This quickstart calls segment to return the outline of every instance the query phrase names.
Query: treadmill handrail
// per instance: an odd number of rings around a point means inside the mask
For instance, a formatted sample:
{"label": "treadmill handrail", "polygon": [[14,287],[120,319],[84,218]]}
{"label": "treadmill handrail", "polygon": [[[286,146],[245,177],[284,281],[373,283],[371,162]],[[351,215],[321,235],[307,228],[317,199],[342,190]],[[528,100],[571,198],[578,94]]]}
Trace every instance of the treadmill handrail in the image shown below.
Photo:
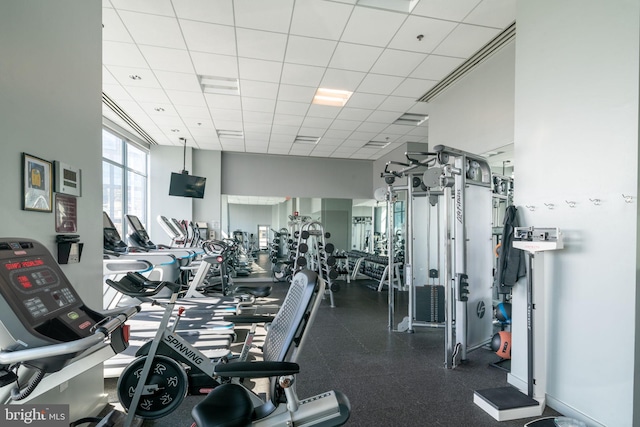
{"label": "treadmill handrail", "polygon": [[6,365],[33,360],[83,351],[93,346],[102,342],[114,331],[121,326],[132,316],[140,310],[139,306],[132,306],[127,308],[115,317],[104,323],[99,325],[93,335],[73,341],[33,348],[28,348],[23,350],[7,351],[0,351],[0,365]]}

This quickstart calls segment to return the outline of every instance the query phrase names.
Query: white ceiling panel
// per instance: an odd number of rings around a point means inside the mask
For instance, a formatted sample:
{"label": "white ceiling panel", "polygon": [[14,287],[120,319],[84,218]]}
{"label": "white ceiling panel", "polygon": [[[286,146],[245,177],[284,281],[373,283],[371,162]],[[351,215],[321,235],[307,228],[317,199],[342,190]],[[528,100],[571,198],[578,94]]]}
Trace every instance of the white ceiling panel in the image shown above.
{"label": "white ceiling panel", "polygon": [[252,98],[242,96],[242,109],[245,111],[252,111],[263,112],[273,114],[275,110],[275,99]]}
{"label": "white ceiling panel", "polygon": [[429,55],[422,64],[417,67],[415,71],[411,75],[411,77],[423,79],[427,79],[439,81],[443,78],[463,62],[463,58],[454,58],[445,56]]}
{"label": "white ceiling panel", "polygon": [[[442,20],[417,16],[409,16],[404,24],[394,37],[389,46],[390,48],[425,53],[431,53],[451,32],[457,26],[456,22]],[[420,40],[419,35],[423,36]]]}
{"label": "white ceiling panel", "polygon": [[297,116],[305,116],[307,111],[309,107],[308,103],[286,101],[278,100],[276,106],[276,114],[292,115]]}
{"label": "white ceiling panel", "polygon": [[282,74],[281,83],[293,85],[308,86],[316,88],[318,87],[325,72],[325,68],[321,67],[312,66],[288,63],[284,63],[282,70]]}
{"label": "white ceiling panel", "polygon": [[187,20],[179,20],[189,51],[195,51],[228,55],[236,55],[236,44],[234,27]]}
{"label": "white ceiling panel", "polygon": [[201,93],[202,90],[197,77],[192,73],[178,73],[166,71],[156,71],[155,73],[156,77],[164,89],[197,92]]}
{"label": "white ceiling panel", "polygon": [[312,117],[317,117],[333,119],[337,117],[341,109],[340,107],[331,106],[319,105],[312,104],[309,108],[308,113],[307,111],[307,116]]}
{"label": "white ceiling panel", "polygon": [[317,117],[306,117],[302,124],[302,128],[310,128],[326,130],[330,126],[333,121],[333,119]]}
{"label": "white ceiling panel", "polygon": [[240,84],[240,92],[243,97],[262,98],[273,100],[277,97],[278,93],[278,84],[274,83],[258,81],[248,80],[243,80]]}
{"label": "white ceiling panel", "polygon": [[151,46],[140,46],[140,50],[150,67],[156,70],[190,73],[194,72],[190,56],[188,51],[183,49],[174,49]]}
{"label": "white ceiling panel", "polygon": [[113,84],[109,85],[103,85],[103,90],[110,98],[118,103],[125,101],[134,101],[134,100],[127,90],[122,86],[118,84],[114,85]]}
{"label": "white ceiling panel", "polygon": [[214,124],[217,130],[237,131],[242,132],[243,130],[243,125],[242,121],[238,121],[219,119],[214,116]]}
{"label": "white ceiling panel", "polygon": [[290,31],[292,34],[325,39],[338,40],[340,37],[352,11],[353,7],[347,5],[320,0],[306,0],[296,2],[293,18]]}
{"label": "white ceiling panel", "polygon": [[260,30],[284,33],[288,33],[294,4],[293,0],[271,0],[267,1],[261,0],[234,0],[235,24],[241,28],[250,28]]}
{"label": "white ceiling panel", "polygon": [[273,124],[271,129],[272,135],[275,134],[279,134],[284,135],[293,136],[297,135],[299,128],[299,126],[295,126],[281,125]]}
{"label": "white ceiling panel", "polygon": [[356,121],[348,120],[336,120],[330,125],[330,130],[339,130],[352,131],[356,129],[359,125],[360,123]]}
{"label": "white ceiling panel", "polygon": [[320,86],[324,88],[340,90],[355,91],[362,81],[366,74],[366,73],[328,68],[325,73]]}
{"label": "white ceiling panel", "polygon": [[364,123],[379,123],[388,125],[395,121],[395,120],[402,115],[396,112],[384,111],[377,110],[372,113],[367,119]]}
{"label": "white ceiling panel", "polygon": [[299,102],[306,103],[310,103],[314,95],[316,90],[315,88],[299,86],[281,84],[279,89],[278,96],[278,103],[280,100],[285,101]]}
{"label": "white ceiling panel", "polygon": [[489,40],[496,36],[501,31],[497,29],[478,26],[465,24],[459,24],[432,53],[436,54],[464,58],[471,56]]}
{"label": "white ceiling panel", "polygon": [[420,97],[435,85],[438,82],[435,80],[427,80],[421,79],[407,78],[395,89],[392,95],[397,96],[406,97],[410,97],[414,99],[418,99]]}
{"label": "white ceiling panel", "polygon": [[271,124],[273,118],[273,114],[269,113],[258,112],[248,111],[243,111],[243,118],[246,124],[245,127],[250,123],[267,123]]}
{"label": "white ceiling panel", "polygon": [[364,122],[357,128],[358,132],[369,132],[376,133],[376,134],[384,130],[388,125],[384,123],[370,122]]}
{"label": "white ceiling panel", "polygon": [[[424,114],[428,115],[430,112],[430,104],[428,103],[420,102],[416,102],[413,107],[412,107],[406,112],[411,113],[420,114]],[[428,123],[424,123],[425,126]]]}
{"label": "white ceiling panel", "polygon": [[328,138],[329,139],[341,139],[343,140],[349,137],[352,133],[352,131],[351,130],[331,129],[330,129],[325,132],[324,137]]}
{"label": "white ceiling panel", "polygon": [[102,80],[103,88],[108,85],[119,85],[119,82],[115,78],[110,72],[107,67],[103,65],[102,70]]}
{"label": "white ceiling panel", "polygon": [[205,107],[181,106],[177,106],[176,110],[179,115],[184,118],[197,119],[210,119],[211,113],[209,109]]}
{"label": "white ceiling panel", "polygon": [[242,57],[267,60],[282,61],[284,57],[287,42],[287,38],[286,34],[277,33],[262,31],[240,28],[236,28],[238,56]]}
{"label": "white ceiling panel", "polygon": [[427,56],[426,54],[396,50],[392,49],[386,49],[374,65],[371,70],[372,73],[383,74],[403,77],[409,75]]}
{"label": "white ceiling panel", "polygon": [[166,90],[166,92],[169,97],[174,104],[175,105],[182,105],[200,107],[205,107],[206,105],[205,98],[201,92],[190,92],[175,90]]}
{"label": "white ceiling panel", "polygon": [[295,135],[285,135],[272,133],[270,139],[270,146],[283,148],[285,146],[288,150],[295,139]]}
{"label": "white ceiling panel", "polygon": [[290,35],[288,40],[285,59],[285,62],[326,67],[329,63],[336,46],[338,42]]}
{"label": "white ceiling panel", "polygon": [[233,0],[171,0],[175,9],[177,17],[182,19],[186,19],[233,26],[234,21],[233,14]]}
{"label": "white ceiling panel", "polygon": [[134,43],[127,29],[114,9],[110,8],[102,8],[102,22],[103,26],[102,33],[102,37],[103,41],[115,41],[119,42]]}
{"label": "white ceiling panel", "polygon": [[245,123],[244,129],[245,139],[246,140],[259,138],[263,138],[265,134],[268,141],[270,135],[271,127],[271,123]]}
{"label": "white ceiling panel", "polygon": [[399,13],[364,7],[355,7],[347,24],[341,39],[343,41],[360,44],[384,47],[388,45],[391,40],[407,17],[406,14]]}
{"label": "white ceiling panel", "polygon": [[273,124],[278,125],[295,126],[299,127],[302,123],[304,119],[304,116],[281,114],[277,113],[274,115]]}
{"label": "white ceiling panel", "polygon": [[211,94],[208,93],[204,94],[208,107],[213,110],[216,109],[237,110],[241,110],[241,104],[239,96],[229,95]]}
{"label": "white ceiling panel", "polygon": [[352,133],[348,138],[343,145],[350,146],[361,146],[368,141],[372,140],[377,134],[377,132],[358,131],[358,130]]}
{"label": "white ceiling panel", "polygon": [[283,66],[281,62],[277,61],[270,61],[246,58],[238,58],[237,61],[239,65],[240,73],[240,77],[243,79],[268,82],[279,83],[281,78],[281,73]]}
{"label": "white ceiling panel", "polygon": [[413,9],[412,13],[416,15],[426,16],[434,18],[456,21],[461,21],[471,12],[474,7],[480,3],[480,0],[457,0],[453,1],[449,0],[421,0]]}
{"label": "white ceiling panel", "polygon": [[364,120],[371,114],[372,110],[370,109],[353,108],[349,107],[343,107],[337,117],[337,118],[342,120],[357,121],[355,122]]}
{"label": "white ceiling panel", "polygon": [[142,68],[147,67],[148,65],[137,46],[134,44],[110,41],[104,41],[102,45],[102,60],[104,65],[128,66]]}
{"label": "white ceiling panel", "polygon": [[512,0],[484,0],[465,17],[464,22],[467,23],[492,27],[502,29],[508,26],[514,21],[516,13],[516,2]]}
{"label": "white ceiling panel", "polygon": [[410,98],[393,96],[389,96],[379,107],[379,110],[388,111],[398,112],[403,113],[410,109],[416,103],[415,99]]}
{"label": "white ceiling panel", "polygon": [[403,77],[383,75],[368,73],[358,88],[358,91],[368,93],[375,94],[390,95],[399,85],[404,79]]}
{"label": "white ceiling panel", "polygon": [[352,94],[345,107],[349,107],[353,108],[374,110],[386,99],[385,95],[374,94],[370,93],[361,93],[360,91]]}
{"label": "white ceiling panel", "polygon": [[162,16],[125,11],[121,11],[120,16],[123,22],[127,27],[131,35],[137,44],[180,49],[185,49],[186,47],[178,21],[174,17]]}
{"label": "white ceiling panel", "polygon": [[238,78],[238,59],[234,56],[222,55],[200,52],[190,52],[190,54],[196,73],[202,75],[231,78]]}
{"label": "white ceiling panel", "polygon": [[189,131],[193,137],[199,140],[202,138],[202,139],[209,138],[215,138],[217,141],[217,133],[215,129],[189,128]]}
{"label": "white ceiling panel", "polygon": [[317,145],[318,148],[323,147],[334,147],[331,149],[335,149],[335,147],[339,146],[344,142],[344,138],[336,138],[328,136],[325,134],[319,141]]}
{"label": "white ceiling panel", "polygon": [[167,97],[164,90],[156,88],[140,87],[134,87],[130,86],[126,88],[132,98],[141,103],[145,102],[158,103],[168,103],[172,102]]}
{"label": "white ceiling panel", "polygon": [[158,15],[172,16],[173,12],[172,5],[170,0],[110,0],[114,8],[121,10],[121,11],[126,10]]}
{"label": "white ceiling panel", "polygon": [[235,122],[242,123],[242,110],[226,109],[211,109],[211,114],[217,127],[219,121],[224,121],[228,122],[231,121]]}
{"label": "white ceiling panel", "polygon": [[329,64],[331,68],[368,72],[379,57],[384,48],[364,45],[340,42],[337,46]]}

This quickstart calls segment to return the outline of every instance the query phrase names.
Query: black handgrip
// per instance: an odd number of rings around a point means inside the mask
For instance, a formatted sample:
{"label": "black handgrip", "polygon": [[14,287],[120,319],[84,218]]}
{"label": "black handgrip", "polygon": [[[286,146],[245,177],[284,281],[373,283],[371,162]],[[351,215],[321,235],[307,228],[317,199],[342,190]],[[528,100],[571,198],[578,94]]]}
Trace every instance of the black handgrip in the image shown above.
{"label": "black handgrip", "polygon": [[261,361],[257,362],[242,362],[222,364],[215,365],[214,374],[224,377],[245,378],[263,378],[284,375],[291,375],[299,373],[300,369],[298,363],[286,362],[278,362]]}

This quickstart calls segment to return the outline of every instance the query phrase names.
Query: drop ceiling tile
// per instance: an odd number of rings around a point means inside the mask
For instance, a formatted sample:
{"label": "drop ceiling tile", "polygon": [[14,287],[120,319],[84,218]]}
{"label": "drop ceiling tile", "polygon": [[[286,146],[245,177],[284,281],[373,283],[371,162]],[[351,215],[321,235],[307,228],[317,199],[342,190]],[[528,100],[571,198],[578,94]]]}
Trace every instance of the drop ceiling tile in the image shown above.
{"label": "drop ceiling tile", "polygon": [[337,117],[337,118],[342,120],[359,121],[365,120],[371,113],[372,111],[371,109],[367,109],[347,107],[343,107]]}
{"label": "drop ceiling tile", "polygon": [[208,107],[212,109],[241,110],[241,104],[239,96],[230,95],[212,94],[208,93],[204,94]]}
{"label": "drop ceiling tile", "polygon": [[314,137],[319,138],[323,136],[325,131],[324,129],[320,128],[304,126],[301,126],[299,130],[299,135],[301,136]]}
{"label": "drop ceiling tile", "polygon": [[241,110],[237,110],[221,108],[212,108],[210,111],[216,127],[218,127],[218,121],[231,121],[241,123],[243,119],[242,118],[242,114]]}
{"label": "drop ceiling tile", "polygon": [[350,43],[340,42],[337,46],[329,64],[330,68],[368,72],[376,61],[382,52],[384,48]]}
{"label": "drop ceiling tile", "polygon": [[396,50],[392,49],[386,49],[378,59],[370,71],[373,73],[406,77],[428,56],[426,54]]}
{"label": "drop ceiling tile", "polygon": [[498,29],[465,24],[459,24],[444,40],[433,52],[434,54],[465,58],[469,57],[500,32]]}
{"label": "drop ceiling tile", "polygon": [[358,122],[351,120],[334,120],[334,121],[331,125],[330,129],[354,131],[360,124],[360,122]]}
{"label": "drop ceiling tile", "polygon": [[[405,23],[396,34],[389,45],[390,48],[425,53],[431,53],[458,24],[455,22],[412,15],[408,17]],[[422,39],[418,39],[418,35],[423,35]]]}
{"label": "drop ceiling tile", "polygon": [[410,77],[433,80],[439,81],[461,64],[464,60],[460,58],[454,58],[445,56],[429,55],[421,65],[417,67]]}
{"label": "drop ceiling tile", "polygon": [[366,74],[361,72],[342,70],[328,68],[321,82],[320,87],[331,89],[354,91],[362,81]]}
{"label": "drop ceiling tile", "polygon": [[[407,112],[411,113],[420,114],[424,114],[428,115],[430,112],[430,106],[428,103],[422,102],[416,102],[413,107],[408,110]],[[427,122],[423,123],[427,125]]]}
{"label": "drop ceiling tile", "polygon": [[231,78],[238,78],[238,61],[235,56],[222,55],[200,52],[191,52],[191,57],[196,73],[202,75]]}
{"label": "drop ceiling tile", "polygon": [[263,144],[267,145],[269,140],[270,136],[268,132],[262,132],[258,130],[254,131],[248,130],[245,129],[245,144],[252,145]]}
{"label": "drop ceiling tile", "polygon": [[118,85],[120,84],[117,79],[113,76],[107,67],[103,65],[102,70],[102,81],[103,87],[106,85]]}
{"label": "drop ceiling tile", "polygon": [[197,139],[202,138],[213,138],[218,139],[217,135],[217,131],[214,129],[207,129],[189,128],[189,131],[192,136],[193,137]]}
{"label": "drop ceiling tile", "polygon": [[306,156],[310,154],[313,149],[313,145],[308,146],[304,145],[301,145],[293,144],[290,150],[289,154],[291,155]]}
{"label": "drop ceiling tile", "polygon": [[341,40],[347,42],[383,47],[387,46],[406,18],[405,14],[364,7],[356,6],[353,11],[342,35]]}
{"label": "drop ceiling tile", "polygon": [[334,137],[328,136],[326,132],[325,134],[319,141],[317,145],[317,148],[330,148],[330,146],[333,151],[335,147],[339,146],[344,142],[344,138],[336,137]]}
{"label": "drop ceiling tile", "polygon": [[240,28],[236,28],[238,56],[242,57],[267,60],[279,61],[283,60],[287,43],[287,35],[284,34],[262,31]]}
{"label": "drop ceiling tile", "polygon": [[267,123],[271,124],[272,119],[274,114],[260,112],[244,111],[243,114],[243,119],[245,123]]}
{"label": "drop ceiling tile", "polygon": [[120,42],[133,43],[133,40],[122,21],[113,8],[102,8],[102,24],[103,22],[102,37],[102,41],[115,41]]}
{"label": "drop ceiling tile", "polygon": [[342,108],[333,106],[318,105],[312,104],[309,108],[307,115],[309,117],[317,117],[333,119],[337,117]]}
{"label": "drop ceiling tile", "polygon": [[276,83],[265,82],[249,80],[240,80],[240,92],[243,97],[264,98],[272,100],[276,99],[278,92],[278,84]]}
{"label": "drop ceiling tile", "polygon": [[175,90],[167,90],[165,91],[175,106],[176,105],[183,105],[201,107],[205,107],[206,105],[205,98],[201,92],[190,92]]}
{"label": "drop ceiling tile", "polygon": [[[127,87],[140,87],[161,88],[160,84],[154,75],[151,69],[147,68],[139,68],[116,66],[107,66],[107,68],[120,85]],[[142,79],[135,80],[130,77],[133,75],[138,76]]]}
{"label": "drop ceiling tile", "polygon": [[270,137],[270,145],[276,147],[285,147],[290,148],[291,144],[292,144],[294,139],[295,139],[295,135],[293,136],[285,134],[280,134],[272,133]]}
{"label": "drop ceiling tile", "polygon": [[116,9],[126,10],[139,12],[158,15],[171,16],[173,15],[173,9],[170,0],[111,0],[111,2]]}
{"label": "drop ceiling tile", "polygon": [[233,15],[233,0],[171,0],[178,18],[227,25],[233,25],[234,20]]}
{"label": "drop ceiling tile", "polygon": [[307,111],[309,107],[309,103],[294,102],[278,100],[276,106],[276,114],[282,114],[298,116],[305,116]]}
{"label": "drop ceiling tile", "polygon": [[139,46],[141,51],[150,67],[155,70],[189,73],[193,73],[194,69],[193,68],[191,59],[187,50],[181,49],[174,49],[151,46]]}
{"label": "drop ceiling tile", "polygon": [[463,22],[473,24],[493,27],[495,28],[504,29],[514,21],[516,16],[516,3],[512,0],[483,0],[479,5],[466,16]]}
{"label": "drop ceiling tile", "polygon": [[299,126],[279,125],[274,124],[271,130],[272,134],[276,134],[287,135],[295,137],[298,134]]}
{"label": "drop ceiling tile", "polygon": [[263,123],[248,123],[245,121],[244,127],[245,135],[250,134],[248,133],[257,134],[255,133],[265,134],[269,135],[271,131],[271,125],[270,121]]}
{"label": "drop ceiling tile", "polygon": [[287,148],[273,148],[269,147],[268,152],[269,154],[280,155],[286,155],[289,153],[289,149]]}
{"label": "drop ceiling tile", "polygon": [[257,146],[247,146],[246,151],[248,153],[254,153],[267,154],[268,152],[268,146],[266,145],[259,145]]}
{"label": "drop ceiling tile", "polygon": [[361,90],[352,94],[350,98],[345,107],[346,108],[355,108],[375,110],[386,98],[386,96],[377,94],[361,93]]}
{"label": "drop ceiling tile", "polygon": [[468,15],[480,2],[480,0],[458,0],[454,1],[448,0],[421,0],[413,9],[412,14],[429,17],[454,21],[462,21],[464,17]]}
{"label": "drop ceiling tile", "polygon": [[286,51],[285,62],[326,67],[329,63],[336,46],[337,42],[333,41],[290,35],[289,37]]}
{"label": "drop ceiling tile", "polygon": [[286,101],[307,103],[311,102],[315,93],[315,88],[309,87],[281,84],[278,93],[278,103],[281,101]]}
{"label": "drop ceiling tile", "polygon": [[148,66],[138,47],[134,44],[109,41],[104,41],[102,45],[102,61],[104,65],[127,66],[131,67],[144,68]]}
{"label": "drop ceiling tile", "polygon": [[344,140],[349,137],[352,133],[352,131],[350,130],[330,129],[325,132],[324,137],[326,137],[329,139],[335,139]]}
{"label": "drop ceiling tile", "polygon": [[174,17],[161,16],[134,12],[121,11],[120,16],[127,29],[137,44],[180,49],[186,48],[178,22]]}
{"label": "drop ceiling tile", "polygon": [[275,113],[273,121],[274,126],[277,125],[295,126],[299,127],[302,123],[304,119],[304,116],[300,116],[283,114]]}
{"label": "drop ceiling tile", "polygon": [[383,130],[389,125],[385,123],[365,122],[358,127],[358,132],[368,132],[375,133],[376,135]]}
{"label": "drop ceiling tile", "polygon": [[388,125],[395,121],[399,117],[402,115],[397,112],[382,111],[378,110],[379,111],[375,111],[368,117],[366,122],[380,123]]}
{"label": "drop ceiling tile", "polygon": [[161,103],[170,103],[170,101],[164,91],[164,90],[156,88],[138,87],[127,87],[127,90],[134,100],[138,102]]}
{"label": "drop ceiling tile", "polygon": [[268,82],[279,83],[283,66],[281,62],[244,58],[238,58],[240,73],[240,77],[244,79]]}
{"label": "drop ceiling tile", "polygon": [[270,0],[266,2],[263,0],[234,0],[234,5],[235,23],[238,27],[255,29],[283,33],[288,33],[293,7],[294,0]]}
{"label": "drop ceiling tile", "polygon": [[236,43],[234,27],[187,20],[179,20],[187,46],[190,51],[195,51],[220,54],[225,55],[236,55]]}
{"label": "drop ceiling tile", "polygon": [[164,71],[156,71],[155,73],[156,77],[164,89],[197,92],[201,92],[201,86],[195,74],[179,73]]}
{"label": "drop ceiling tile", "polygon": [[292,34],[324,39],[337,40],[339,39],[348,20],[353,7],[348,5],[318,0],[305,0],[296,2],[290,32]]}
{"label": "drop ceiling tile", "polygon": [[310,128],[326,130],[330,126],[334,119],[315,117],[306,117],[303,122],[302,125],[303,128]]}
{"label": "drop ceiling tile", "polygon": [[389,96],[379,107],[378,109],[384,111],[388,111],[399,112],[403,113],[412,107],[416,103],[415,99],[410,98],[393,96]]}
{"label": "drop ceiling tile", "polygon": [[391,94],[399,85],[404,79],[400,77],[375,74],[369,73],[364,79],[358,88],[358,92],[387,95]]}
{"label": "drop ceiling tile", "polygon": [[243,131],[243,123],[240,121],[227,120],[221,119],[217,119],[214,115],[214,124],[217,130]]}
{"label": "drop ceiling tile", "polygon": [[410,97],[414,99],[418,99],[438,82],[435,80],[427,80],[421,79],[407,78],[396,88],[392,94],[394,96],[406,97]]}
{"label": "drop ceiling tile", "polygon": [[268,113],[273,114],[275,110],[275,100],[271,99],[254,98],[246,97],[242,97],[242,109],[245,111],[251,111],[264,112]]}
{"label": "drop ceiling tile", "polygon": [[317,88],[325,72],[325,68],[321,67],[304,65],[289,63],[284,63],[282,70],[282,74],[281,83],[286,84],[312,87]]}
{"label": "drop ceiling tile", "polygon": [[202,142],[198,141],[199,148],[204,150],[221,151],[222,147],[218,140],[212,140],[210,141],[206,140]]}
{"label": "drop ceiling tile", "polygon": [[422,125],[418,126],[412,125],[404,125],[392,124],[387,127],[384,131],[385,134],[396,135],[404,135],[408,133],[417,128],[421,127]]}

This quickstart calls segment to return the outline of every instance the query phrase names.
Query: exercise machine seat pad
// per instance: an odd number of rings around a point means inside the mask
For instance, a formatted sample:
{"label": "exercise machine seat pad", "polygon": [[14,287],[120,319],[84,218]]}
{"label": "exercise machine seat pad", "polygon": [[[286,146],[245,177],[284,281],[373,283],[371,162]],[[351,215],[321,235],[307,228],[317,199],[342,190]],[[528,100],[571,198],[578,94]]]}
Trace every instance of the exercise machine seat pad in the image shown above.
{"label": "exercise machine seat pad", "polygon": [[198,427],[242,427],[249,426],[252,420],[253,406],[251,399],[244,387],[236,384],[222,384],[213,390],[200,402],[192,409],[191,413]]}
{"label": "exercise machine seat pad", "polygon": [[255,297],[266,297],[270,295],[272,288],[271,286],[238,286],[234,289],[234,293],[238,294],[239,293],[243,293],[251,295]]}

